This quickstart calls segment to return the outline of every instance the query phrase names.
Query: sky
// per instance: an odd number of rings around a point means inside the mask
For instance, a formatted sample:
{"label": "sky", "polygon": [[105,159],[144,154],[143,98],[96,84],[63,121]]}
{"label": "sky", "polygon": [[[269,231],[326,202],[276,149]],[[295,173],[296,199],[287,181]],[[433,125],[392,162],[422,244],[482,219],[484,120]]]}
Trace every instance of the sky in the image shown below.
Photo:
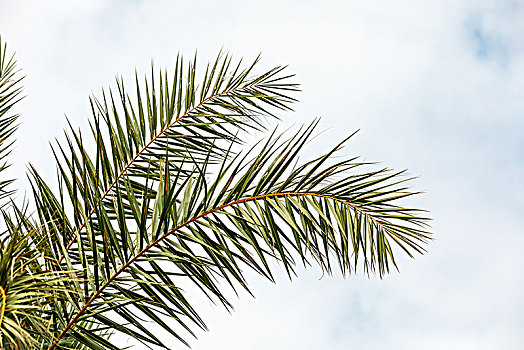
{"label": "sky", "polygon": [[[25,99],[18,108],[22,115],[12,170],[21,188],[28,188],[24,176],[29,161],[48,179],[52,179],[55,171],[48,142],[61,135],[68,116],[73,124],[86,129],[89,112],[88,97],[113,84],[115,74],[130,78],[135,70],[146,72],[153,58],[155,65],[172,69],[177,52],[191,57],[196,49],[205,64],[223,48],[237,57],[251,59],[261,52],[263,68],[286,63],[303,87],[294,113],[282,114],[284,125],[301,125],[321,116],[321,134],[314,145],[320,152],[357,129],[361,131],[350,141],[347,152],[418,176],[412,186],[425,192],[409,203],[430,210],[435,240],[429,244],[427,255],[400,259],[400,270],[380,280],[377,276],[322,276],[320,269],[299,269],[299,277],[289,281],[282,270],[275,285],[250,274],[249,280],[256,298],[240,293],[233,315],[204,302],[200,307],[211,331],[198,333],[198,340],[191,341],[192,349],[333,349],[522,349],[524,345],[524,253],[524,35],[524,1],[497,0],[445,1],[250,1],[0,1],[0,34],[16,54],[25,75]],[[174,349],[184,349],[183,345],[172,344]]]}

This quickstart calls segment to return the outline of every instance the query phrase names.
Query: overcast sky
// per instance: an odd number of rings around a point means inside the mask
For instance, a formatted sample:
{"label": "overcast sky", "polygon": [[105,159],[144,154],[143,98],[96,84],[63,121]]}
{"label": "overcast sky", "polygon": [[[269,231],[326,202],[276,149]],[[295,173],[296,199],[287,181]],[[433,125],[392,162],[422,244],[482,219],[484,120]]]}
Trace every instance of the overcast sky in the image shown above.
{"label": "overcast sky", "polygon": [[0,35],[17,54],[20,67],[24,69],[26,99],[18,108],[23,115],[18,137],[14,174],[24,178],[25,166],[30,161],[50,180],[55,173],[48,141],[60,136],[67,115],[75,126],[85,127],[89,113],[88,96],[113,83],[116,73],[130,78],[135,68],[145,73],[153,58],[158,66],[172,68],[177,51],[191,57],[196,49],[205,64],[222,48],[237,57],[253,58],[261,51],[263,68],[287,63],[302,87],[295,113],[284,115],[285,123],[303,124],[320,115],[323,132],[315,145],[321,151],[360,127],[361,131],[350,143],[347,152],[399,169],[408,168],[410,175],[419,176],[413,188],[427,192],[410,203],[431,210],[435,240],[428,247],[428,255],[400,260],[400,271],[380,280],[359,275],[344,279],[339,276],[321,278],[319,269],[301,270],[299,278],[289,282],[282,273],[276,286],[254,276],[250,279],[256,299],[243,295],[235,302],[236,312],[231,315],[218,308],[202,305],[210,330],[191,342],[194,349],[334,349],[522,349],[524,345],[524,254],[524,1],[496,0],[448,1],[225,1],[0,1]]}

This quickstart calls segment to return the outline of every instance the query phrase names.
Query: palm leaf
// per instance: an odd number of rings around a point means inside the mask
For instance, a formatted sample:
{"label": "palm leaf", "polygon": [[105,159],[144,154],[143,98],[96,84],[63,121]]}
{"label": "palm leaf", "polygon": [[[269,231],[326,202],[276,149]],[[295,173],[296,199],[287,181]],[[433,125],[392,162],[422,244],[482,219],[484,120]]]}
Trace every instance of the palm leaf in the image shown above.
{"label": "palm leaf", "polygon": [[[104,92],[101,99],[92,98],[91,138],[96,148],[95,156],[90,156],[84,144],[84,136],[70,126],[66,136],[65,144],[58,143],[54,150],[62,187],[62,196],[73,208],[72,220],[76,229],[63,231],[67,251],[76,240],[73,232],[87,229],[96,231],[104,222],[100,215],[108,215],[111,219],[118,214],[110,211],[116,199],[135,211],[126,210],[127,219],[134,219],[136,215],[151,215],[149,208],[141,214],[137,211],[140,207],[139,198],[145,198],[145,191],[157,192],[147,186],[148,181],[157,181],[165,164],[169,173],[177,173],[181,182],[193,171],[182,164],[197,162],[218,162],[226,152],[230,142],[240,143],[239,131],[264,129],[264,119],[276,117],[272,111],[290,109],[290,103],[295,100],[289,95],[297,90],[297,85],[288,81],[291,76],[283,74],[284,67],[277,67],[258,75],[252,75],[259,58],[244,68],[241,61],[234,65],[229,55],[219,54],[215,61],[208,65],[200,83],[196,83],[196,58],[185,67],[182,57],[177,57],[174,77],[170,83],[165,71],[156,72],[152,67],[151,77],[140,84],[137,73],[134,97],[128,93],[121,79],[117,80],[117,89]],[[163,164],[161,160],[168,155],[170,163]],[[36,183],[40,180],[36,171],[32,169]]]}
{"label": "palm leaf", "polygon": [[[16,67],[16,60],[14,54],[8,56],[7,44],[2,42],[0,36],[0,172],[2,172],[10,166],[6,158],[11,152],[14,141],[11,140],[13,134],[16,130],[18,126],[16,122],[19,116],[18,114],[12,114],[13,107],[22,99],[21,95],[22,89],[20,83],[23,78],[19,73]],[[0,180],[0,200],[10,196],[14,191],[9,188],[9,185],[15,180],[11,179],[4,179],[3,176]]]}
{"label": "palm leaf", "polygon": [[[62,318],[66,314],[77,311],[82,301],[78,293],[79,289],[74,286],[81,284],[82,278],[78,271],[60,269],[60,265],[49,254],[49,247],[47,239],[42,230],[35,228],[28,220],[28,215],[11,202],[10,210],[12,214],[2,211],[3,221],[7,227],[6,231],[0,234],[0,289],[2,300],[0,314],[0,346],[4,349],[26,349],[45,348],[50,346],[58,334],[56,320]],[[81,343],[67,340],[68,348],[81,349],[85,348]]]}
{"label": "palm leaf", "polygon": [[314,260],[326,273],[332,273],[334,264],[338,265],[343,274],[356,273],[360,266],[365,273],[377,273],[382,276],[396,266],[394,250],[396,246],[410,255],[424,252],[423,244],[430,239],[423,211],[398,205],[403,198],[413,195],[404,184],[411,179],[388,169],[356,171],[370,166],[354,158],[334,162],[334,155],[339,152],[347,139],[319,158],[303,163],[299,163],[298,154],[311,138],[317,121],[286,140],[274,133],[269,139],[246,152],[235,152],[236,140],[232,139],[224,154],[218,157],[213,148],[207,149],[204,157],[184,159],[186,166],[172,167],[171,152],[157,153],[158,167],[149,166],[139,187],[131,174],[122,174],[111,200],[95,207],[97,221],[83,216],[90,223],[79,230],[67,219],[60,202],[34,172],[35,195],[41,202],[38,207],[41,220],[53,220],[54,225],[45,227],[49,235],[61,231],[77,236],[77,243],[67,250],[64,239],[57,244],[71,266],[88,272],[83,286],[87,296],[80,310],[72,310],[61,325],[61,331],[50,348],[64,348],[72,336],[90,348],[109,346],[109,340],[88,329],[104,326],[134,337],[146,344],[168,348],[165,341],[144,327],[144,321],[153,322],[184,343],[194,327],[206,328],[204,322],[192,306],[195,302],[181,291],[180,286],[192,284],[212,300],[230,307],[222,281],[234,288],[240,287],[249,290],[244,277],[244,269],[251,269],[272,280],[272,273],[268,260],[277,259],[292,277],[297,259],[307,266]]}

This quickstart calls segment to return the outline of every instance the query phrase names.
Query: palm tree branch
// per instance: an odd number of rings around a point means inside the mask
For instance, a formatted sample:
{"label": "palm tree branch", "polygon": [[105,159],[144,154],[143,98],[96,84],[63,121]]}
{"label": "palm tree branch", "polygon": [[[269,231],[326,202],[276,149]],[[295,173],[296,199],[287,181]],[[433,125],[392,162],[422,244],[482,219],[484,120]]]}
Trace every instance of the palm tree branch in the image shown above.
{"label": "palm tree branch", "polygon": [[[8,55],[7,44],[3,42],[0,36],[0,162],[0,173],[11,165],[6,159],[13,149],[14,140],[10,140],[18,127],[16,123],[20,114],[10,114],[13,107],[19,103],[24,97],[20,95],[23,89],[20,83],[24,78],[24,76],[19,76],[19,71],[16,66],[17,62],[14,54]],[[3,199],[16,192],[8,187],[15,179],[2,179],[0,181],[0,199]]]}
{"label": "palm tree branch", "polygon": [[[171,128],[185,117],[189,115],[193,112],[207,103],[214,100],[218,99],[222,96],[236,92],[256,87],[261,83],[253,83],[225,91],[219,94],[213,95],[200,103],[185,113],[170,124],[152,139],[131,159],[106,190],[97,202],[96,202],[84,221],[78,229],[79,232],[84,228],[88,220],[96,213],[98,203],[102,203],[102,202],[126,173],[127,171],[146,150],[159,138],[163,135]],[[76,236],[73,236],[66,247],[66,253],[76,241]],[[58,261],[62,261],[65,253],[62,253]]]}

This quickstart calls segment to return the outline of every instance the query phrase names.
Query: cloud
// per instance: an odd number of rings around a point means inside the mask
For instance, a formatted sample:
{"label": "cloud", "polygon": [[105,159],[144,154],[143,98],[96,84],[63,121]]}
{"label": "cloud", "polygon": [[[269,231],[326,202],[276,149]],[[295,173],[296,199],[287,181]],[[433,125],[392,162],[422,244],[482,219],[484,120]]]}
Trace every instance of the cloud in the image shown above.
{"label": "cloud", "polygon": [[478,59],[496,62],[499,66],[504,68],[511,63],[512,56],[519,53],[522,49],[523,45],[523,41],[518,33],[523,29],[522,22],[523,13],[522,4],[515,2],[500,2],[478,8],[470,13],[465,22],[465,31],[470,43],[471,48]]}

